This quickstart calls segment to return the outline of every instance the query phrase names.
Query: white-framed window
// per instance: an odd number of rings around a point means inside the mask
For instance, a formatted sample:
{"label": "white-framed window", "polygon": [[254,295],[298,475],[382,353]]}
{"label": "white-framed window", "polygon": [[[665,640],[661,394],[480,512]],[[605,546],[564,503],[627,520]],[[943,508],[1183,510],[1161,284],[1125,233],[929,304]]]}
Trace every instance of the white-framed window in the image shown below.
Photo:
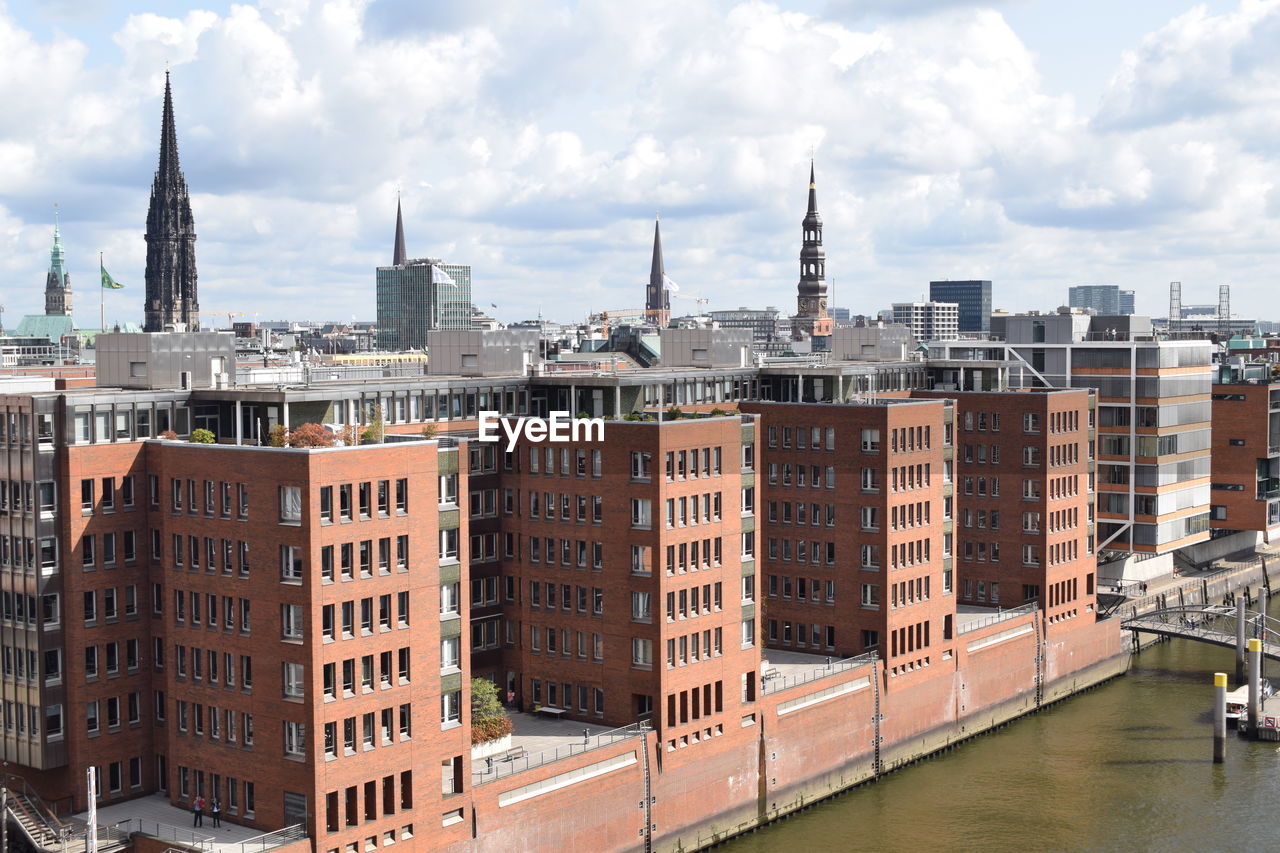
{"label": "white-framed window", "polygon": [[279,486],[280,518],[281,523],[296,524],[302,522],[302,503],[301,488],[297,486]]}
{"label": "white-framed window", "polygon": [[282,638],[293,640],[303,640],[304,632],[303,609],[301,605],[291,604],[283,604],[281,610]]}
{"label": "white-framed window", "polygon": [[632,638],[632,666],[642,668],[650,668],[652,665],[652,640],[643,638]]}
{"label": "white-framed window", "polygon": [[305,689],[305,668],[303,664],[285,662],[283,666],[283,693],[285,697],[294,698],[303,698]]}
{"label": "white-framed window", "polygon": [[305,754],[305,724],[291,721],[284,721],[284,751],[286,755],[295,756],[301,756]]}

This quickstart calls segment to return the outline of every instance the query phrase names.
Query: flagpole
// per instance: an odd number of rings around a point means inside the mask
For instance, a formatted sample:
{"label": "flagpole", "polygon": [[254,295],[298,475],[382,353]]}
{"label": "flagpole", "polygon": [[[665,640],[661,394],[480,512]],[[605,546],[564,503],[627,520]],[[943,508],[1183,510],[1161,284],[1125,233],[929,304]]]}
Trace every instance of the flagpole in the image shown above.
{"label": "flagpole", "polygon": [[[99,291],[100,293],[100,326],[99,333],[105,332],[105,293],[105,289],[100,281]],[[100,251],[100,277],[105,268],[103,258],[103,253]]]}

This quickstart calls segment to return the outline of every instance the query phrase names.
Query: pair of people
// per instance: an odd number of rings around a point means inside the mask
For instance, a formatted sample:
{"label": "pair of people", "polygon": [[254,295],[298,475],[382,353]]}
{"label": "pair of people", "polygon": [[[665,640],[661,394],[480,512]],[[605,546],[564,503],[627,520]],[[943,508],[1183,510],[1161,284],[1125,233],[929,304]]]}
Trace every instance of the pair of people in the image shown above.
{"label": "pair of people", "polygon": [[[203,797],[197,796],[192,804],[193,822],[193,826],[203,826],[203,816],[206,805],[206,802]],[[215,796],[208,804],[214,828],[221,828],[221,817],[222,809],[220,800]]]}

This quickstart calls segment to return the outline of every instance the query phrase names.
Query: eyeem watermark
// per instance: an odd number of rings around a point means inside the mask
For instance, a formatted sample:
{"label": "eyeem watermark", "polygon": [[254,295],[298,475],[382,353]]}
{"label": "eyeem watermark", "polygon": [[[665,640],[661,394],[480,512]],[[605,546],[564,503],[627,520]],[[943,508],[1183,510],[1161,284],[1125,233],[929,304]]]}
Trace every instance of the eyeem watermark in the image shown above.
{"label": "eyeem watermark", "polygon": [[506,453],[514,450],[521,436],[531,443],[552,442],[556,443],[604,441],[604,418],[572,418],[569,411],[552,411],[549,418],[530,417],[518,418],[503,418],[499,412],[486,410],[479,413],[479,441],[492,443],[500,441],[499,429],[507,438]]}

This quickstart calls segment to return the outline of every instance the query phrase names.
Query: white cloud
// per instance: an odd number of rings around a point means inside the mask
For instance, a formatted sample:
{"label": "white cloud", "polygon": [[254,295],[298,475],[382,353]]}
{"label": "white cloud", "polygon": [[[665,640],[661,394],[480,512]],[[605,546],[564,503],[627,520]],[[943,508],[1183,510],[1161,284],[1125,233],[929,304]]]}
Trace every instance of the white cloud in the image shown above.
{"label": "white cloud", "polygon": [[111,53],[71,27],[47,39],[0,6],[0,245],[9,251],[0,267],[18,287],[6,298],[10,312],[39,311],[52,201],[63,201],[65,235],[75,282],[90,281],[96,251],[105,250],[140,315],[144,246],[141,238],[156,144],[164,62],[173,68],[179,142],[195,209],[202,306],[269,316],[373,317],[373,267],[389,257],[396,190],[403,190],[410,253],[472,263],[478,304],[499,303],[501,317],[579,315],[584,304],[615,309],[639,303],[647,275],[653,211],[662,210],[668,267],[687,290],[711,297],[711,307],[793,304],[809,151],[815,147],[830,272],[839,278],[836,302],[863,313],[918,294],[930,278],[991,277],[1001,306],[1052,308],[1079,281],[1108,281],[1154,293],[1172,278],[1192,289],[1230,279],[1242,310],[1263,311],[1268,252],[1280,236],[1280,190],[1276,189],[1280,108],[1273,93],[1280,5],[1250,0],[1225,16],[1192,9],[1149,34],[1124,57],[1095,116],[1044,90],[1034,57],[997,9],[922,0],[901,14],[874,2],[817,18],[756,0],[688,0],[427,4],[382,0],[265,0],[220,11],[137,12],[115,22]]}

